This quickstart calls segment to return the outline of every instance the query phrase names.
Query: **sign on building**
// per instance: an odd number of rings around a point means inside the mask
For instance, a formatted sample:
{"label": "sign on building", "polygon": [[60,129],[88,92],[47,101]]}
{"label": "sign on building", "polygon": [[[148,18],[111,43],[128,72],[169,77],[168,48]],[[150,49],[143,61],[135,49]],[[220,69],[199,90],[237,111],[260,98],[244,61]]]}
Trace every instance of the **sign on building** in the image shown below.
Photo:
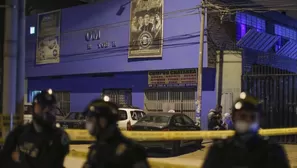
{"label": "sign on building", "polygon": [[142,0],[131,0],[130,24],[130,34],[129,53],[128,58],[151,58],[162,57],[163,43],[163,28],[164,4],[164,0],[156,0],[152,1]]}
{"label": "sign on building", "polygon": [[149,87],[175,87],[196,86],[197,84],[197,69],[182,69],[180,70],[168,70],[156,71],[152,71],[148,72],[148,81]]}
{"label": "sign on building", "polygon": [[61,12],[60,10],[56,10],[51,12],[39,14],[38,17],[37,33],[36,54],[36,64],[40,64],[59,63],[60,61],[60,25]]}

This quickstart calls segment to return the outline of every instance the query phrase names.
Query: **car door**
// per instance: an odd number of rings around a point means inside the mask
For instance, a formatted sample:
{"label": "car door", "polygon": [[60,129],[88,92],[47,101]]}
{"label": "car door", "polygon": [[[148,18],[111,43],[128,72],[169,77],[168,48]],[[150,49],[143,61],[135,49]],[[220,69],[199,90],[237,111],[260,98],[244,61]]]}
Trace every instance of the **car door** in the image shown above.
{"label": "car door", "polygon": [[170,125],[170,130],[179,131],[185,131],[186,129],[186,127],[184,127],[184,122],[182,116],[183,115],[178,114],[176,115],[174,115],[171,120]]}
{"label": "car door", "polygon": [[117,123],[118,127],[122,130],[127,130],[127,122],[129,121],[128,114],[126,110],[119,110],[119,121]]}
{"label": "car door", "polygon": [[195,123],[191,118],[186,115],[182,115],[183,123],[184,121],[184,126],[187,131],[196,131],[200,129],[195,125]]}
{"label": "car door", "polygon": [[[182,114],[178,114],[177,116],[176,114],[172,120],[173,123],[172,123],[174,130],[179,131],[193,131],[197,130],[195,125],[194,121],[193,121],[187,116]],[[191,145],[195,143],[195,141],[189,140],[184,140],[180,141],[180,147]]]}
{"label": "car door", "polygon": [[[182,117],[184,124],[184,130],[187,131],[195,131],[200,130],[199,127],[196,126],[194,121],[189,117],[186,115],[182,115]],[[192,140],[188,140],[186,141],[182,141],[182,146],[186,146],[195,144],[197,142]]]}

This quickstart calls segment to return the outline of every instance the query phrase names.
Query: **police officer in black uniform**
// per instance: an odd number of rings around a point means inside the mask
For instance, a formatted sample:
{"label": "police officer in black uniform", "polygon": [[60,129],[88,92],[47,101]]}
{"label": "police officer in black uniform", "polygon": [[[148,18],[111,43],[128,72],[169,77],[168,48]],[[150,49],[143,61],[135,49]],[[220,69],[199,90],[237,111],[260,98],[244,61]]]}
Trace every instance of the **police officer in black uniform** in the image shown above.
{"label": "police officer in black uniform", "polygon": [[202,168],[288,168],[290,167],[288,159],[286,153],[281,145],[270,142],[266,139],[262,137],[258,134],[259,127],[260,113],[259,104],[256,98],[250,96],[243,92],[233,106],[233,110],[232,115],[234,123],[235,132],[234,136],[225,140],[221,140],[214,143],[210,148],[203,164]]}
{"label": "police officer in black uniform", "polygon": [[89,148],[89,152],[87,158],[87,160],[82,168],[116,168],[120,167],[127,168],[149,168],[149,165],[147,161],[147,157],[144,148],[127,138],[123,136],[117,126],[118,117],[118,106],[115,104],[108,101],[109,97],[105,97],[104,100],[97,99],[91,102],[87,107],[85,112],[87,119],[86,127],[91,135],[92,135],[96,138],[96,142]]}
{"label": "police officer in black uniform", "polygon": [[[53,94],[51,89],[40,92],[34,97],[33,104],[33,119],[32,123],[27,124],[16,127],[7,137],[3,148],[0,154],[0,162],[1,168],[7,161],[12,160],[17,163],[18,167],[23,168],[63,168],[64,158],[69,152],[69,139],[67,133],[63,130],[56,127],[56,117],[53,112],[56,104],[56,99]],[[12,168],[9,165],[8,168]]]}

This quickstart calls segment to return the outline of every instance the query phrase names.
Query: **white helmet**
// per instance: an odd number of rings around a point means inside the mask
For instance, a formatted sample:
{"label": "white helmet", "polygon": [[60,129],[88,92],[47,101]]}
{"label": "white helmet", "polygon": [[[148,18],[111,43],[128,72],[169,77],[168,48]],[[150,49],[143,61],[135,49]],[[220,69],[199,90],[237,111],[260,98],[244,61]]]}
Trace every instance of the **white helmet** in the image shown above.
{"label": "white helmet", "polygon": [[168,113],[175,113],[175,110],[169,110]]}

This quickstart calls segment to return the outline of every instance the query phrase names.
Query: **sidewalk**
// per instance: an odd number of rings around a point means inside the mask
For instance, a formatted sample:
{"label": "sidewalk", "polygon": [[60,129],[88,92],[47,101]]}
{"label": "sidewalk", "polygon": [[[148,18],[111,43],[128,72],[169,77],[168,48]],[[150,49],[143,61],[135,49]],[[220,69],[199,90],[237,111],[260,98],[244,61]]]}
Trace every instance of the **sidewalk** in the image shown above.
{"label": "sidewalk", "polygon": [[[208,149],[211,144],[205,144],[205,148],[202,149],[194,152],[175,157],[167,158],[150,158],[150,160],[156,162],[160,162],[168,164],[185,165],[191,167],[199,167],[199,165],[202,165],[203,161]],[[297,145],[284,145],[285,150],[286,150],[292,167],[297,167]],[[66,168],[74,168],[78,167],[82,165],[84,160],[79,158],[77,158],[67,157],[65,164]],[[80,152],[87,152],[88,150],[88,146],[90,145],[71,145],[71,150],[74,150]]]}

